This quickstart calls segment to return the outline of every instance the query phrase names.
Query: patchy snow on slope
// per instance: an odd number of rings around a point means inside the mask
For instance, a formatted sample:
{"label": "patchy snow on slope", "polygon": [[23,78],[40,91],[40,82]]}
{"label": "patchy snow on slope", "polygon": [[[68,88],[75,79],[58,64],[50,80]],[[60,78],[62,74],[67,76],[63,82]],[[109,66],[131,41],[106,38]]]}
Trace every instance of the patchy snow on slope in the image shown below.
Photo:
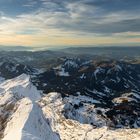
{"label": "patchy snow on slope", "polygon": [[100,67],[97,67],[97,68],[94,72],[95,79],[97,79],[97,75],[100,73],[103,73],[104,71],[105,70]]}
{"label": "patchy snow on slope", "polygon": [[[61,95],[58,93],[50,93],[39,101],[39,103],[42,108],[43,112],[45,116],[49,121],[51,126],[52,126],[53,131],[58,132],[60,136],[61,140],[84,140],[86,130],[91,129],[92,129],[92,126],[84,124],[80,124],[79,122],[73,120],[67,119],[66,119],[62,113],[62,111],[64,107],[64,103],[62,101]],[[82,127],[84,125],[84,126],[81,130],[81,125]]]}
{"label": "patchy snow on slope", "polygon": [[70,60],[68,60],[63,64],[69,68],[74,67],[72,68],[77,68],[78,66],[78,65],[75,61],[68,59]]}
{"label": "patchy snow on slope", "polygon": [[66,77],[70,76],[68,72],[65,72],[65,69],[63,68],[62,67],[60,72],[59,70],[57,74],[60,76],[64,76]]}
{"label": "patchy snow on slope", "polygon": [[[0,139],[3,140],[61,140],[107,140],[140,140],[140,129],[114,129],[112,130],[107,127],[106,123],[110,123],[110,120],[104,120],[98,112],[102,112],[104,116],[104,112],[107,110],[97,107],[95,107],[93,103],[99,103],[99,102],[89,97],[84,96],[79,94],[76,96],[70,96],[62,98],[60,93],[53,92],[48,94],[41,97],[41,92],[37,90],[37,89],[30,81],[30,77],[24,74],[16,78],[5,81],[0,84]],[[140,95],[136,94],[128,94],[130,95],[137,96],[136,98],[138,99]]]}
{"label": "patchy snow on slope", "polygon": [[[68,98],[67,100],[63,100],[61,96],[61,94],[54,92],[52,93],[50,93],[44,97],[39,101],[39,103],[42,108],[43,112],[45,116],[49,121],[51,126],[52,126],[53,131],[59,133],[61,140],[104,140],[139,140],[140,136],[140,129],[116,129],[112,130],[105,126],[97,128],[93,125],[80,123],[81,122],[71,119],[66,119],[64,115],[64,108],[68,101]],[[92,112],[85,112],[86,114],[87,115],[91,113]],[[80,117],[80,114],[79,116],[76,117]]]}

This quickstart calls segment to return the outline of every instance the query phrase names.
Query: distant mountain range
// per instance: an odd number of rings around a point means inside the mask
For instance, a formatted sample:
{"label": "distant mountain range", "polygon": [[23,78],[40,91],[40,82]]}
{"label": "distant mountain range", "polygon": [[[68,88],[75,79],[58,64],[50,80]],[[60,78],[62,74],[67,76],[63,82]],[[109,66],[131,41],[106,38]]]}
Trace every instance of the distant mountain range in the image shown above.
{"label": "distant mountain range", "polygon": [[4,46],[0,45],[0,51],[27,51],[33,49],[31,47],[17,46]]}
{"label": "distant mountain range", "polygon": [[[138,138],[139,136],[139,132],[137,128],[140,128],[140,61],[139,48],[129,48],[128,50],[125,48],[108,48],[105,52],[103,48],[81,48],[83,49],[77,48],[74,49],[68,48],[57,51],[38,51],[34,52],[22,51],[11,51],[7,52],[3,51],[0,52],[0,139],[6,140],[15,134],[15,140],[20,140],[21,137],[23,140],[32,139],[46,140],[46,136],[49,140],[70,139],[82,139],[93,140],[102,137],[105,139],[112,139],[118,138],[123,132],[123,140],[129,133],[130,137],[134,132]],[[93,135],[93,131],[97,130],[98,134]],[[103,135],[104,133],[108,133],[108,135]],[[72,52],[76,49],[75,53]],[[109,53],[113,50],[111,54]]]}

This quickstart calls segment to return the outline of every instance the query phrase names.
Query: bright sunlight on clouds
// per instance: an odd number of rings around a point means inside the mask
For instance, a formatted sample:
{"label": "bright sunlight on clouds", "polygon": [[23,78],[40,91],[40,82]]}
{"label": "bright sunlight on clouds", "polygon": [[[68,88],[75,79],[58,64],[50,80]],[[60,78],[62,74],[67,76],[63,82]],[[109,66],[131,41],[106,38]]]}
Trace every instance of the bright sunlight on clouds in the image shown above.
{"label": "bright sunlight on clouds", "polygon": [[113,45],[140,45],[140,17],[138,13],[140,13],[140,0],[0,0],[0,45],[11,45],[34,46],[32,47],[39,46],[52,45],[56,46],[65,45]]}

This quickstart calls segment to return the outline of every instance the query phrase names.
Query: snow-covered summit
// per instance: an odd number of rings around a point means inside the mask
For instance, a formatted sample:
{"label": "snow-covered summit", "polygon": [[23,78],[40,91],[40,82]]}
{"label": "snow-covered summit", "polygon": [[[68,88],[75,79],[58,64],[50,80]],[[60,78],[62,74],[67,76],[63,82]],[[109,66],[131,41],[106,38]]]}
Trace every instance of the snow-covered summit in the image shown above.
{"label": "snow-covered summit", "polygon": [[3,94],[9,92],[7,93],[11,93],[15,95],[13,96],[18,96],[16,97],[21,98],[27,97],[31,100],[35,101],[40,99],[41,97],[39,92],[35,86],[34,87],[30,81],[30,76],[25,74],[23,74],[13,79],[7,80],[1,83],[0,86],[0,90],[3,92],[0,92],[0,94]]}
{"label": "snow-covered summit", "polygon": [[41,97],[40,93],[35,86],[34,87],[30,81],[30,76],[26,75],[27,74],[22,74],[22,75],[16,78],[9,80],[6,81],[0,84],[0,139],[5,140],[10,140],[11,138],[15,140],[48,140],[46,139],[53,140],[59,140],[59,136],[54,132],[52,130],[49,124],[43,114],[41,109],[37,103],[35,102],[40,99],[41,99]]}

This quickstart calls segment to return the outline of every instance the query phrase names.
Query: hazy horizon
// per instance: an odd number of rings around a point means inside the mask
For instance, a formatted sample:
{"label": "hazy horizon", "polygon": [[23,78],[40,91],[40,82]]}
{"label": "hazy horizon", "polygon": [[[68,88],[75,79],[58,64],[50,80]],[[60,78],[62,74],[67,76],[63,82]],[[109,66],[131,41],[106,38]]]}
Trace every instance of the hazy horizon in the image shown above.
{"label": "hazy horizon", "polygon": [[111,46],[105,45],[107,46],[98,45],[100,46],[86,45],[78,45],[74,46],[76,45],[72,46],[56,46],[58,45],[54,46],[37,46],[39,47],[35,46],[37,47],[25,46],[4,46],[0,45],[0,51],[45,51],[49,50],[54,51],[63,51],[63,49],[76,48],[80,49],[84,48],[85,50],[85,48],[90,49],[88,48],[93,48],[93,50],[96,49],[121,49],[119,48],[125,49],[132,48],[130,49],[136,48],[140,48],[140,46]]}

